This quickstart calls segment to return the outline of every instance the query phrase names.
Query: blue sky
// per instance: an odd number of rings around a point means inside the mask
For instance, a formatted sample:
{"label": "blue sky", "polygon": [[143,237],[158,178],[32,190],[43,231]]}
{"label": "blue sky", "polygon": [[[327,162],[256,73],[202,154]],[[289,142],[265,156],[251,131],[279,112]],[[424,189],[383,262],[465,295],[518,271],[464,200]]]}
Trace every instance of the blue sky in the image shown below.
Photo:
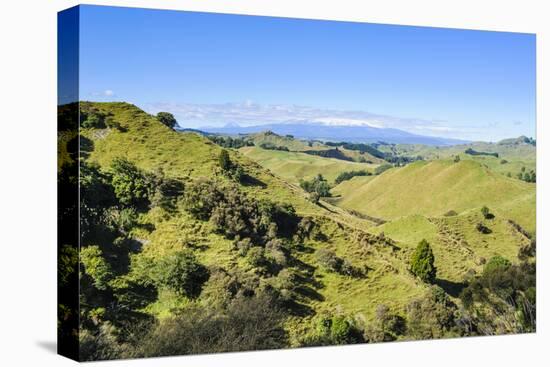
{"label": "blue sky", "polygon": [[173,112],[183,127],[222,125],[230,122],[247,125],[295,120],[319,121],[336,124],[368,124],[374,126],[399,128],[419,134],[491,141],[519,135],[535,136],[535,35],[524,34],[277,18],[107,7],[83,6],[80,15],[80,99],[101,101],[120,100],[131,102],[152,113],[162,110]]}

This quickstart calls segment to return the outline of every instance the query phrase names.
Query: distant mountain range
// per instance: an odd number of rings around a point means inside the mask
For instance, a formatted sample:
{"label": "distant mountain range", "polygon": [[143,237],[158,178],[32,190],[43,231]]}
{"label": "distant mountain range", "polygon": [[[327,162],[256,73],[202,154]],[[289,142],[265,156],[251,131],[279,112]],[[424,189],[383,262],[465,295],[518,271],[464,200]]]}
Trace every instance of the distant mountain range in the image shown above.
{"label": "distant mountain range", "polygon": [[290,122],[251,126],[241,126],[235,123],[231,123],[221,127],[208,127],[200,128],[200,130],[208,133],[212,133],[232,135],[256,133],[268,130],[280,135],[291,135],[297,138],[302,139],[330,141],[343,141],[361,143],[369,143],[382,142],[400,144],[422,144],[436,146],[445,146],[468,143],[468,141],[456,139],[418,135],[401,130],[392,128],[380,128],[364,125],[335,125],[317,122]]}

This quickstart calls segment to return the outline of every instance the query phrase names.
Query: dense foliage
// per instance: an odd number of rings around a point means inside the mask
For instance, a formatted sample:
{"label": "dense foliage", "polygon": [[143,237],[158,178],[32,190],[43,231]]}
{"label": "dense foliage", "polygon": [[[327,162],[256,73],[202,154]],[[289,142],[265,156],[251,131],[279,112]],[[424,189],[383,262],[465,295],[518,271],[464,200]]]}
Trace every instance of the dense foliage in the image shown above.
{"label": "dense foliage", "polygon": [[347,161],[353,161],[353,159],[340,150],[337,147],[333,149],[315,150],[307,150],[302,153],[323,157],[326,158],[332,158]]}
{"label": "dense foliage", "polygon": [[158,112],[156,116],[159,121],[164,125],[168,127],[173,129],[177,124],[177,120],[175,118],[172,113],[166,112]]}
{"label": "dense foliage", "polygon": [[492,156],[498,158],[500,154],[496,153],[486,152],[477,151],[473,150],[475,149],[469,148],[465,150],[465,153],[471,155],[476,156],[474,155],[488,156]]}
{"label": "dense foliage", "polygon": [[325,144],[329,146],[333,146],[337,147],[340,146],[346,149],[351,150],[356,150],[361,152],[368,153],[375,157],[382,159],[386,159],[386,154],[380,151],[371,145],[367,144],[359,143],[337,142],[326,142]]}
{"label": "dense foliage", "polygon": [[330,186],[325,178],[320,174],[319,174],[311,180],[300,180],[300,187],[305,191],[309,193],[314,193],[321,197],[327,197],[331,196],[330,191]]}
{"label": "dense foliage", "polygon": [[236,149],[247,146],[254,146],[254,142],[245,138],[241,138],[228,136],[227,137],[216,135],[207,135],[208,139],[220,146],[224,148],[232,148]]}
{"label": "dense foliage", "polygon": [[435,262],[435,258],[433,254],[432,250],[428,242],[424,238],[418,245],[416,249],[411,258],[411,271],[414,275],[418,277],[423,281],[427,283],[432,283],[435,281],[437,272],[434,262]]}
{"label": "dense foliage", "polygon": [[[135,107],[117,103],[113,114],[109,104],[84,104],[86,127],[81,138],[67,137],[67,161],[60,166],[60,192],[80,194],[80,211],[69,205],[60,207],[59,221],[68,227],[81,229],[74,248],[71,233],[60,231],[59,264],[59,334],[66,340],[78,338],[76,346],[84,360],[140,357],[405,340],[536,331],[536,243],[534,229],[524,230],[522,217],[509,217],[503,207],[488,200],[478,200],[468,211],[457,205],[439,210],[433,217],[418,215],[395,220],[337,208],[339,197],[312,206],[294,186],[252,164],[236,150],[245,140],[219,138],[224,150],[195,133],[176,134],[161,126],[158,118],[137,113]],[[327,180],[321,174],[301,184],[315,202],[331,192]],[[346,171],[335,182],[370,174],[366,171]],[[380,149],[391,149],[383,157],[398,157],[399,147],[379,145]],[[140,142],[131,148],[117,150],[113,142]],[[75,286],[79,289],[80,306],[67,296]],[[419,232],[426,237],[413,252],[409,244],[417,242]],[[74,154],[80,143],[84,143],[86,154]],[[160,147],[157,142],[174,138],[173,144]],[[503,180],[516,186],[531,187],[507,178]],[[493,232],[487,236],[479,229],[477,223]],[[457,248],[465,261],[454,261]],[[446,161],[446,167],[466,166],[466,161],[453,165]],[[517,257],[510,254],[513,245],[519,249]],[[486,253],[507,255],[485,259]],[[176,160],[185,155],[194,155],[192,159]],[[480,202],[491,206],[479,210]],[[378,172],[394,165],[386,164]],[[438,254],[436,270],[434,253]]]}
{"label": "dense foliage", "polygon": [[363,176],[368,176],[372,175],[372,173],[368,171],[364,170],[360,170],[356,171],[347,171],[343,172],[337,176],[335,180],[335,184],[338,184],[344,181],[349,180],[354,177]]}
{"label": "dense foliage", "polygon": [[272,143],[266,142],[265,143],[261,143],[259,146],[260,148],[270,150],[289,151],[288,147],[284,146],[279,146]]}

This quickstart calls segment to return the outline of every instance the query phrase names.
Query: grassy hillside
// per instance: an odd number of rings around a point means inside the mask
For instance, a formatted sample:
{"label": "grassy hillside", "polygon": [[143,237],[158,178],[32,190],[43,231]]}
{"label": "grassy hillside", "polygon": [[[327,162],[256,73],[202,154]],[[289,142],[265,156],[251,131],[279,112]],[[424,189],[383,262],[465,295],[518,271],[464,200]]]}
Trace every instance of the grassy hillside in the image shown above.
{"label": "grassy hillside", "polygon": [[245,147],[240,149],[242,154],[257,162],[263,167],[277,175],[293,183],[298,183],[300,179],[311,179],[321,173],[331,184],[339,174],[346,171],[359,170],[363,170],[372,171],[378,165],[363,163],[353,162],[330,158],[325,158],[304,153],[298,152],[289,152],[263,149],[256,147]]}
{"label": "grassy hillside", "polygon": [[[486,260],[498,255],[517,261],[517,252],[520,247],[529,244],[529,239],[513,227],[506,218],[497,216],[490,220],[483,218],[481,212],[476,208],[455,216],[431,218],[420,215],[414,215],[406,216],[371,229],[374,234],[383,233],[395,240],[402,247],[404,252],[412,252],[420,240],[426,239],[432,246],[436,260],[436,265],[439,270],[438,275],[440,284],[444,287],[450,287],[452,292],[453,284],[460,284],[471,270],[481,272]],[[480,234],[476,227],[477,223],[482,223],[489,228],[491,232],[486,234]]]}
{"label": "grassy hillside", "polygon": [[281,147],[285,147],[289,149],[289,151],[301,151],[321,149],[326,149],[326,146],[321,143],[317,141],[313,142],[309,142],[297,139],[291,136],[282,136],[269,131],[259,133],[246,135],[246,139],[251,141],[257,146],[265,144],[270,144],[274,146]]}
{"label": "grassy hillside", "polygon": [[[281,136],[272,132],[268,131],[255,134],[246,135],[245,139],[252,141],[256,147],[260,147],[265,144],[277,147],[284,147],[293,152],[323,151],[334,150],[335,146],[330,146],[318,141],[306,141],[297,139],[291,136]],[[337,148],[345,159],[363,163],[370,162],[374,164],[378,164],[385,163],[385,161],[372,155],[367,152],[362,152],[355,150],[346,149],[341,146]]]}
{"label": "grassy hillside", "polygon": [[534,230],[534,205],[535,185],[531,184],[497,174],[475,161],[463,160],[457,163],[448,160],[444,161],[416,162],[402,168],[393,168],[374,178],[356,178],[333,190],[342,197],[337,204],[345,208],[356,210],[365,214],[386,219],[396,219],[407,215],[418,214],[430,216],[440,216],[451,210],[460,212],[485,205],[505,216],[516,221],[532,231]]}
{"label": "grassy hillside", "polygon": [[[528,170],[536,170],[536,147],[531,143],[526,142],[525,138],[521,137],[516,139],[508,139],[497,143],[477,142],[466,144],[443,147],[407,144],[389,145],[379,145],[379,150],[399,156],[421,156],[427,160],[450,159],[458,155],[462,159],[473,160],[485,165],[495,172],[506,175],[509,173],[515,178],[523,166]],[[474,156],[464,153],[468,149],[472,149],[477,152],[493,153],[497,153],[498,157],[483,155]]]}
{"label": "grassy hillside", "polygon": [[[81,103],[82,115],[102,116],[109,123],[81,129],[81,165],[82,225],[80,290],[82,299],[80,345],[86,359],[163,355],[166,346],[178,345],[177,353],[211,352],[442,337],[470,333],[438,324],[428,326],[429,335],[396,327],[386,335],[384,319],[418,322],[432,312],[410,313],[420,299],[431,303],[434,288],[411,273],[411,257],[420,239],[431,242],[438,272],[435,281],[453,300],[445,304],[451,311],[466,276],[483,272],[483,261],[500,254],[516,263],[518,249],[531,241],[507,219],[512,218],[530,231],[533,224],[534,185],[506,178],[473,161],[446,161],[420,162],[389,170],[378,176],[356,177],[337,186],[334,191],[342,196],[330,201],[311,202],[295,182],[321,173],[331,181],[341,172],[372,168],[376,166],[298,153],[248,147],[227,151],[199,134],[176,132],[130,103]],[[215,348],[210,345],[229,331],[254,339],[254,344],[241,344],[241,338],[231,337]],[[148,325],[148,334],[124,334],[138,325]],[[488,205],[495,217],[483,218],[479,206]],[[451,208],[460,214],[449,217],[440,216]],[[479,222],[488,232],[479,234]],[[60,146],[68,139],[60,135]],[[60,157],[66,158],[61,146]]]}
{"label": "grassy hillside", "polygon": [[[302,279],[298,300],[306,312],[308,320],[326,311],[342,310],[347,314],[371,319],[379,303],[386,303],[397,312],[404,312],[403,306],[412,299],[424,293],[428,289],[408,272],[406,263],[391,246],[385,245],[386,240],[364,232],[372,223],[350,215],[326,204],[315,205],[306,200],[302,191],[280,179],[279,175],[292,182],[321,173],[332,180],[339,172],[347,170],[371,169],[372,165],[329,159],[298,153],[264,150],[253,147],[231,152],[231,159],[239,163],[254,180],[253,184],[241,185],[240,190],[258,199],[265,198],[278,202],[291,204],[300,216],[310,216],[316,224],[316,235],[304,240],[296,252],[290,268]],[[96,163],[106,172],[115,158],[124,157],[145,171],[151,172],[162,170],[166,176],[186,181],[204,177],[224,182],[228,180],[220,172],[218,160],[221,148],[202,136],[192,133],[178,133],[162,125],[153,117],[127,103],[83,103],[84,108],[92,107],[116,120],[123,129],[83,129],[83,135],[86,140],[87,161]],[[130,235],[144,245],[140,251],[132,256],[132,262],[137,264],[154,262],[183,249],[191,249],[205,266],[253,275],[258,272],[236,251],[235,242],[215,233],[210,223],[201,221],[180,210],[173,215],[156,208],[140,215],[139,225],[131,230]],[[314,254],[320,248],[333,249],[337,255],[350,261],[356,267],[367,267],[371,270],[366,278],[357,278],[336,274],[320,267]],[[163,289],[155,301],[142,310],[159,318],[165,318],[193,303],[188,299]],[[304,317],[288,319],[287,327],[297,344],[303,336]],[[274,171],[275,175],[264,169],[247,157],[258,154],[266,160],[260,161]],[[132,270],[130,276],[139,278],[139,270]],[[264,282],[275,281],[265,277]]]}

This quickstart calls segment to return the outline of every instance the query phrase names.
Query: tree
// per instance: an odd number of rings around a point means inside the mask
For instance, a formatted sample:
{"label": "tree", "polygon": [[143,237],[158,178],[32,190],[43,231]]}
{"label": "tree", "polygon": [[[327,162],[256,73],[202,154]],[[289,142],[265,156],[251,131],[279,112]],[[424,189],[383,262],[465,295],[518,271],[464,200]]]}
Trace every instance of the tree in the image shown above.
{"label": "tree", "polygon": [[320,248],[322,249],[317,250],[315,254],[317,260],[320,265],[327,270],[335,272],[340,272],[343,262],[343,260],[336,255],[334,251],[324,248]]}
{"label": "tree", "polygon": [[458,332],[455,317],[456,305],[449,299],[444,290],[437,286],[432,286],[431,290],[422,297],[414,300],[406,306],[407,316],[407,334],[414,339],[429,339],[456,336]]}
{"label": "tree", "polygon": [[431,248],[428,242],[424,238],[418,245],[411,259],[411,272],[418,277],[423,281],[427,283],[434,283],[436,278],[436,274],[437,270],[434,264],[435,259]]}
{"label": "tree", "polygon": [[226,171],[230,171],[232,167],[232,163],[230,159],[228,151],[224,149],[222,149],[219,156],[219,163],[222,170],[228,172]]}
{"label": "tree", "polygon": [[112,187],[113,185],[115,195],[121,204],[128,206],[134,206],[138,207],[147,205],[149,201],[148,198],[149,189],[146,178],[138,168],[134,164],[127,160],[122,158],[117,158],[111,163],[112,181]]}
{"label": "tree", "polygon": [[105,290],[108,286],[108,281],[113,278],[113,273],[111,268],[103,256],[101,249],[97,246],[88,246],[81,249],[80,260],[86,273],[91,277],[96,288],[100,290]]}
{"label": "tree", "polygon": [[512,264],[509,260],[499,255],[496,256],[492,257],[485,265],[483,270],[483,274],[486,275],[498,270],[506,271]]}
{"label": "tree", "polygon": [[[317,193],[321,197],[327,197],[331,196],[330,191],[330,186],[325,178],[320,174],[319,174],[310,181],[304,180],[300,180],[300,187],[305,191],[309,193]],[[315,199],[311,201],[316,202]]]}
{"label": "tree", "polygon": [[165,257],[159,261],[154,272],[153,277],[159,286],[168,288],[181,295],[191,297],[195,297],[199,295],[202,288],[203,283],[207,281],[209,276],[208,270],[201,264],[198,261],[192,252],[188,251],[180,251]]}
{"label": "tree", "polygon": [[482,214],[485,219],[492,219],[493,217],[493,216],[490,212],[489,208],[486,206],[484,206],[481,208],[481,212]]}
{"label": "tree", "polygon": [[171,113],[165,112],[159,112],[156,116],[159,121],[166,126],[173,129],[177,124],[177,120],[175,118]]}

